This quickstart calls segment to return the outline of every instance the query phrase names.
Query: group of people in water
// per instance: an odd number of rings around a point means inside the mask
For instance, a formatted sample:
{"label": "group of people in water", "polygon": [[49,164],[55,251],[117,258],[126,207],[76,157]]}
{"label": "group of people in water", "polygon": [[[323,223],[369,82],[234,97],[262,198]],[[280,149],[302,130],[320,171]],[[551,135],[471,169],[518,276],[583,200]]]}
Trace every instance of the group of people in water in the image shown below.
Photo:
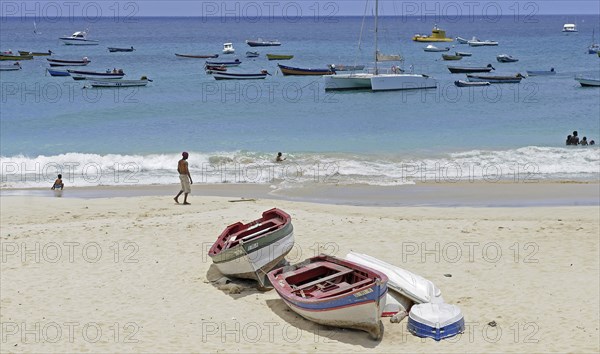
{"label": "group of people in water", "polygon": [[566,145],[579,145],[584,146],[591,145],[595,145],[595,141],[591,139],[588,143],[587,137],[584,136],[581,140],[579,139],[577,131],[573,131],[572,135],[568,135],[566,141]]}

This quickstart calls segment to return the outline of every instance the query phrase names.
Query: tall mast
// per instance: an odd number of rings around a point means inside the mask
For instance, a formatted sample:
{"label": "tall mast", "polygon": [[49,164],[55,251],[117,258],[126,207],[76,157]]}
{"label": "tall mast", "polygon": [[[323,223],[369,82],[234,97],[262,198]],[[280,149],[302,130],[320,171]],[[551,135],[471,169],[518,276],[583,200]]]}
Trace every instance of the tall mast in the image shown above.
{"label": "tall mast", "polygon": [[375,52],[375,73],[377,76],[378,72],[378,64],[377,66],[378,60],[378,0],[376,0],[375,3]]}

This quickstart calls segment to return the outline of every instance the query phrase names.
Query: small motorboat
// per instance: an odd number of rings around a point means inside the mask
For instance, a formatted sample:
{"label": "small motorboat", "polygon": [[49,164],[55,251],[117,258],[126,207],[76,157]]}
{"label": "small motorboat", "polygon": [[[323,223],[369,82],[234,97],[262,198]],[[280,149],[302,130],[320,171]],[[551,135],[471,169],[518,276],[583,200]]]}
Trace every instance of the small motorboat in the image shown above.
{"label": "small motorboat", "polygon": [[223,54],[234,54],[235,52],[235,50],[232,43],[224,43],[223,46],[223,51],[222,49]]}
{"label": "small motorboat", "polygon": [[188,54],[181,54],[175,53],[175,56],[183,58],[203,59],[208,59],[217,58],[220,56],[217,54],[200,55]]}
{"label": "small motorboat", "polygon": [[450,47],[448,47],[440,48],[430,44],[431,45],[427,45],[424,49],[425,52],[446,52],[450,50]]}
{"label": "small motorboat", "polygon": [[456,55],[464,57],[468,57],[472,56],[472,53],[466,52],[455,52]]}
{"label": "small motorboat", "polygon": [[277,65],[284,76],[314,76],[331,75],[335,74],[335,70],[330,67],[328,68],[317,69],[305,68],[300,68],[287,66],[280,64]]}
{"label": "small motorboat", "polygon": [[244,73],[240,73],[218,72],[213,72],[212,74],[215,80],[254,80],[265,79],[267,75],[271,75],[265,70],[263,70],[259,73],[253,74]]}
{"label": "small motorboat", "polygon": [[246,40],[247,45],[251,47],[261,47],[276,46],[280,46],[281,44],[279,41],[275,40],[263,40],[260,38],[256,40]]}
{"label": "small motorboat", "polygon": [[142,76],[140,80],[125,80],[103,79],[94,79],[90,81],[90,86],[98,88],[129,87],[135,87],[146,86],[151,80],[144,76]]}
{"label": "small motorboat", "polygon": [[18,62],[16,62],[12,64],[0,64],[0,71],[15,71],[20,70],[22,69],[20,63]]}
{"label": "small motorboat", "polygon": [[287,255],[294,245],[294,234],[290,215],[280,209],[275,208],[262,212],[262,217],[246,224],[239,222],[227,226],[214,243],[208,253],[216,267],[223,275],[258,280],[261,285],[265,284],[264,275],[281,261]]}
{"label": "small motorboat", "polygon": [[553,68],[549,69],[551,70],[526,70],[527,76],[544,76],[555,75],[556,73],[555,69]]}
{"label": "small motorboat", "polygon": [[213,66],[207,65],[206,67],[205,65],[205,70],[206,74],[212,74],[216,72],[225,72],[227,71],[227,67],[225,66]]}
{"label": "small motorboat", "polygon": [[48,68],[46,70],[48,74],[49,74],[54,77],[69,77],[70,75],[70,73],[68,71],[64,70],[60,70]]}
{"label": "small motorboat", "polygon": [[446,31],[441,29],[436,25],[435,24],[432,30],[432,34],[430,35],[417,34],[413,36],[412,40],[414,41],[423,42],[451,42],[454,40],[451,38],[446,37]]}
{"label": "small motorboat", "polygon": [[47,59],[51,67],[64,66],[85,66],[87,65],[91,62],[87,57],[83,57],[82,60],[73,60],[51,59]]}
{"label": "small motorboat", "polygon": [[600,79],[588,78],[580,77],[576,77],[575,80],[579,82],[582,87],[600,87]]}
{"label": "small motorboat", "polygon": [[506,54],[501,54],[496,57],[497,61],[503,63],[517,62],[518,60],[518,59]]}
{"label": "small motorboat", "polygon": [[463,332],[465,328],[464,318],[461,311],[457,306],[444,303],[423,303],[411,307],[407,327],[410,332],[419,337],[424,337],[432,338],[437,341],[446,338],[452,337]]}
{"label": "small motorboat", "polygon": [[468,41],[470,40],[460,37],[456,37],[457,42],[460,44],[468,44]]}
{"label": "small motorboat", "polygon": [[563,27],[562,32],[567,34],[570,33],[577,33],[578,31],[576,25],[577,24],[564,24]]}
{"label": "small motorboat", "polygon": [[60,37],[59,39],[66,45],[98,45],[100,41],[87,39],[87,32],[83,31],[79,31],[74,33],[70,36]]}
{"label": "small motorboat", "polygon": [[246,57],[249,58],[254,58],[259,57],[259,52],[247,51],[246,53]]}
{"label": "small motorboat", "polygon": [[238,59],[233,60],[235,61],[206,61],[205,63],[205,67],[210,66],[217,66],[234,67],[239,66],[242,62]]}
{"label": "small motorboat", "polygon": [[498,42],[496,41],[487,40],[483,41],[480,40],[475,38],[467,42],[471,47],[490,46],[498,46]]}
{"label": "small motorboat", "polygon": [[106,70],[105,72],[87,71],[75,70],[71,69],[67,69],[71,76],[75,80],[85,80],[108,79],[122,79],[125,75],[122,69],[116,70]]}
{"label": "small motorboat", "polygon": [[452,73],[474,73],[485,72],[489,72],[496,69],[490,64],[486,65],[488,66],[482,67],[464,67],[452,66],[448,66],[449,71]]}
{"label": "small motorboat", "polygon": [[267,59],[271,61],[272,60],[288,60],[293,59],[294,55],[290,55],[274,54],[266,54]]}
{"label": "small motorboat", "polygon": [[388,278],[379,271],[349,261],[326,255],[319,255],[292,266],[288,266],[276,269],[268,273],[269,280],[279,295],[289,308],[301,316],[311,321],[324,325],[362,330],[368,332],[373,339],[378,340],[383,336],[383,325],[380,319],[386,304],[387,286]]}
{"label": "small motorboat", "polygon": [[18,51],[21,57],[22,56],[49,56],[53,54],[54,53],[50,50],[46,51],[48,52],[38,52],[22,51]]}
{"label": "small motorboat", "polygon": [[455,86],[460,87],[472,87],[485,86],[489,86],[490,84],[490,82],[483,81],[477,82],[473,82],[461,80],[458,80],[454,82]]}
{"label": "small motorboat", "polygon": [[132,46],[129,48],[124,48],[112,47],[108,47],[109,52],[131,52],[135,51],[134,47]]}
{"label": "small motorboat", "polygon": [[520,74],[516,74],[515,76],[501,76],[485,75],[481,75],[467,74],[468,82],[478,82],[501,83],[520,83],[524,77]]}
{"label": "small motorboat", "polygon": [[364,70],[365,66],[366,65],[353,65],[335,64],[331,64],[329,67],[333,70],[337,72],[340,71],[360,71]]}
{"label": "small motorboat", "polygon": [[442,54],[442,59],[446,61],[459,60],[460,60],[464,57],[459,55],[446,54]]}

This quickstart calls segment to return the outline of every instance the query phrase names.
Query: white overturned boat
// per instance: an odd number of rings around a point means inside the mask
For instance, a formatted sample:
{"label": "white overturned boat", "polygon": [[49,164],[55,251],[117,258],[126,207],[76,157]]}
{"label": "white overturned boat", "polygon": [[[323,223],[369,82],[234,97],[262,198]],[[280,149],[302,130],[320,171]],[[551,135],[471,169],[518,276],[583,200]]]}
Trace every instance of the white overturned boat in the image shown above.
{"label": "white overturned boat", "polygon": [[600,87],[600,79],[586,78],[580,77],[576,77],[575,80],[579,82],[581,86],[586,87]]}
{"label": "white overturned boat", "polygon": [[443,299],[441,295],[441,291],[430,281],[422,277],[404,269],[395,266],[365,254],[351,252],[347,254],[346,259],[350,261],[378,271],[384,274],[388,277],[388,288],[405,296],[416,303],[442,303]]}
{"label": "white overturned boat", "polygon": [[98,45],[100,41],[87,39],[87,32],[83,31],[79,31],[74,33],[70,36],[60,37],[59,39],[66,45]]}
{"label": "white overturned boat", "polygon": [[96,79],[90,80],[91,87],[95,87],[99,88],[104,87],[135,87],[146,86],[148,83],[153,81],[143,76],[140,80],[126,80],[104,79]]}
{"label": "white overturned boat", "polygon": [[444,303],[435,304],[429,303],[413,305],[410,311],[407,327],[410,332],[419,337],[428,337],[438,341],[442,339],[451,337],[463,332],[465,328],[464,319],[461,311],[457,306]]}

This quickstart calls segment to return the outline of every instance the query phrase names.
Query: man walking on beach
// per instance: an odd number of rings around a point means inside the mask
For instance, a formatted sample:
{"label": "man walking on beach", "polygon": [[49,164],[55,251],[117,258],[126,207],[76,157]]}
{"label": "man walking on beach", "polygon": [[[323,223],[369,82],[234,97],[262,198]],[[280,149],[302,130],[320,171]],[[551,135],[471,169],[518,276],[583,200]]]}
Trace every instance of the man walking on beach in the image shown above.
{"label": "man walking on beach", "polygon": [[187,160],[189,155],[187,152],[182,152],[182,159],[178,161],[178,166],[177,171],[179,172],[179,176],[181,184],[181,189],[174,199],[177,204],[179,204],[178,197],[184,192],[184,200],[183,205],[191,205],[187,201],[188,194],[191,192],[191,185],[193,182],[189,171],[188,164]]}

